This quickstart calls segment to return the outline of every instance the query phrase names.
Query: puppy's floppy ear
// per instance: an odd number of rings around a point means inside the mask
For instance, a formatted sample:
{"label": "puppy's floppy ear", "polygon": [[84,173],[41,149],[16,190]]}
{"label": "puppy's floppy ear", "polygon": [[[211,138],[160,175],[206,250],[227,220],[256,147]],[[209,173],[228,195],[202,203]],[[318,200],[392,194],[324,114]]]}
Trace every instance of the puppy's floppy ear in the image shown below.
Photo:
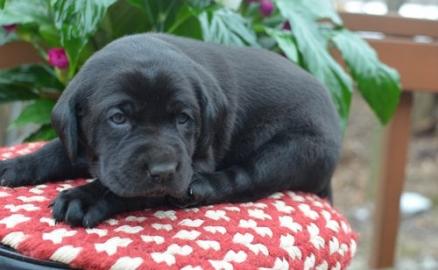
{"label": "puppy's floppy ear", "polygon": [[206,153],[213,142],[214,138],[219,130],[224,130],[226,123],[225,108],[227,102],[222,90],[214,79],[212,79],[208,74],[200,83],[196,84],[196,93],[201,110],[201,126],[197,144],[197,153]]}
{"label": "puppy's floppy ear", "polygon": [[69,95],[66,90],[60,98],[56,104],[52,112],[52,125],[55,130],[60,138],[63,144],[69,158],[72,162],[76,160],[78,151],[78,125],[76,107],[76,101],[74,95]]}
{"label": "puppy's floppy ear", "polygon": [[214,134],[213,130],[214,121],[216,117],[215,114],[216,114],[213,106],[211,98],[206,95],[205,91],[201,90],[198,97],[201,110],[201,126],[199,138],[197,144],[199,153],[205,153],[212,142]]}

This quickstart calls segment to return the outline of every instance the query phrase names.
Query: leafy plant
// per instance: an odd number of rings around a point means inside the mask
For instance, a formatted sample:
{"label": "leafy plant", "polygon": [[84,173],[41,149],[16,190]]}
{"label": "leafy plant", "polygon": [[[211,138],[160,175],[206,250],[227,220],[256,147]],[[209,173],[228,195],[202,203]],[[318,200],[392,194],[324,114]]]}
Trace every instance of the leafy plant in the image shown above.
{"label": "leafy plant", "polygon": [[[353,89],[357,88],[383,125],[389,121],[397,106],[400,93],[399,74],[393,69],[380,62],[374,50],[364,41],[346,28],[329,0],[227,0],[185,0],[97,0],[93,1],[83,0],[0,0],[0,23],[3,27],[0,31],[0,45],[17,40],[29,42],[37,49],[43,60],[43,64],[27,65],[0,71],[0,102],[23,101],[31,101],[11,126],[21,126],[30,123],[39,124],[40,128],[28,138],[32,140],[53,138],[55,134],[50,127],[50,111],[62,91],[88,57],[111,41],[124,35],[149,31],[169,33],[234,46],[260,47],[280,53],[310,72],[328,88],[344,127],[347,123]],[[333,50],[338,50],[347,68],[342,67],[332,55]]]}

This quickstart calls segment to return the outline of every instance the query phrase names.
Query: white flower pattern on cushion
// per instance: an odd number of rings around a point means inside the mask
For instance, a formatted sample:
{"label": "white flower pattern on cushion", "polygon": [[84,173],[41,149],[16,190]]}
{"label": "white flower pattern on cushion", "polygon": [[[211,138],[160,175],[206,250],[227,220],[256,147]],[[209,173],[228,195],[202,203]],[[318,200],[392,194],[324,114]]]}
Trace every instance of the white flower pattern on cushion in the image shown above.
{"label": "white flower pattern on cushion", "polygon": [[124,232],[130,234],[136,234],[143,230],[143,227],[139,226],[122,225],[122,226],[116,228],[114,231],[119,232]]}
{"label": "white flower pattern on cushion", "polygon": [[16,198],[26,203],[29,202],[41,202],[47,200],[47,198],[43,196],[28,196],[30,197],[24,196],[19,196]]}
{"label": "white flower pattern on cushion", "polygon": [[221,248],[220,243],[218,241],[210,240],[198,240],[195,242],[199,245],[198,246],[205,250],[212,249],[216,251],[219,251]]}
{"label": "white flower pattern on cushion", "polygon": [[59,248],[51,255],[50,259],[56,261],[67,263],[69,263],[74,260],[78,256],[82,249],[81,247],[75,247],[71,245],[67,245]]}
{"label": "white flower pattern on cushion", "polygon": [[267,236],[272,237],[273,233],[271,229],[267,227],[259,227],[257,224],[257,222],[251,219],[247,220],[240,220],[239,225],[239,227],[245,228],[249,228],[254,230],[255,232],[261,236]]}
{"label": "white flower pattern on cushion", "polygon": [[41,208],[34,206],[36,205],[30,204],[22,204],[18,205],[8,204],[4,206],[4,208],[9,209],[12,213],[19,212],[20,210],[29,211],[36,211],[40,209]]}
{"label": "white flower pattern on cushion", "polygon": [[164,262],[169,266],[175,264],[176,260],[176,259],[175,255],[186,256],[192,253],[193,249],[188,245],[180,246],[177,244],[172,244],[163,252],[155,252],[151,253],[151,256],[154,261],[158,263]]}
{"label": "white flower pattern on cushion", "polygon": [[122,257],[117,260],[117,262],[109,269],[112,270],[135,270],[142,264],[143,260],[142,258],[138,257],[133,258],[129,257]]}
{"label": "white flower pattern on cushion", "polygon": [[191,227],[200,227],[204,222],[203,220],[199,219],[191,220],[193,219],[185,219],[181,221],[180,220],[179,225]]}
{"label": "white flower pattern on cushion", "polygon": [[2,243],[10,246],[14,248],[17,248],[19,244],[25,240],[27,236],[22,232],[12,232],[3,237],[2,242]]}
{"label": "white flower pattern on cushion", "polygon": [[109,255],[114,255],[117,251],[119,247],[127,247],[131,242],[132,244],[132,239],[128,238],[113,237],[113,238],[108,239],[106,242],[102,243],[97,243],[95,244],[95,248],[97,252],[104,252],[108,254]]}
{"label": "white flower pattern on cushion", "polygon": [[9,216],[8,216],[0,220],[0,224],[5,224],[7,228],[12,228],[16,226],[16,225],[30,220],[32,218],[23,215],[21,214],[14,214]]}
{"label": "white flower pattern on cushion", "polygon": [[280,248],[281,248],[287,251],[288,255],[293,259],[296,259],[301,260],[302,258],[302,254],[301,250],[295,243],[295,239],[292,235],[288,234],[286,235],[282,235],[280,239]]}
{"label": "white flower pattern on cushion", "polygon": [[47,233],[43,233],[42,238],[44,240],[49,240],[53,242],[54,244],[58,244],[62,242],[64,237],[71,237],[78,233],[74,230],[68,230],[64,228],[59,228],[61,229],[56,229],[52,231]]}
{"label": "white flower pattern on cushion", "polygon": [[141,238],[144,242],[149,243],[154,242],[156,244],[161,244],[165,242],[165,241],[164,237],[155,235],[156,236],[145,235],[141,235]]}

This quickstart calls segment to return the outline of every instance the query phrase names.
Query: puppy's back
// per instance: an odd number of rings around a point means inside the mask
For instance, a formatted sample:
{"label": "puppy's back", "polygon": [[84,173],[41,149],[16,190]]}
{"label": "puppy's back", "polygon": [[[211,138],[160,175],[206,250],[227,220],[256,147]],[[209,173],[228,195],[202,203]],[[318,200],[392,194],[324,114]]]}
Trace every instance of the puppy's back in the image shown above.
{"label": "puppy's back", "polygon": [[329,129],[336,133],[339,128],[339,120],[326,88],[315,78],[307,72],[282,56],[263,49],[226,46],[163,34],[147,34],[148,36],[168,42],[176,47],[213,74],[225,92],[240,92],[238,93],[228,93],[246,101],[237,104],[246,104],[253,107],[253,110],[245,108],[246,113],[256,113],[261,106],[267,113],[269,106],[275,111],[285,113],[294,113],[296,117],[292,119],[296,124],[300,114],[307,119],[313,119],[316,125],[325,130]]}

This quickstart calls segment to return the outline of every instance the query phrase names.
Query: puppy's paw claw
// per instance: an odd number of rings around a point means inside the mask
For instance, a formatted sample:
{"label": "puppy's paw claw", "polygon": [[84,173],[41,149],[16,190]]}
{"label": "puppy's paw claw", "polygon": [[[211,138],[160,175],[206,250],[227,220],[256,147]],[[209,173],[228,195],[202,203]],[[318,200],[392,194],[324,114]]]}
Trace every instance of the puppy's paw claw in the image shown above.
{"label": "puppy's paw claw", "polygon": [[52,210],[52,214],[56,222],[64,222],[74,227],[81,226],[90,228],[95,226],[108,217],[110,213],[104,210],[110,208],[102,208],[102,203],[106,203],[100,199],[95,199],[101,194],[96,194],[84,191],[82,186],[63,191],[58,196],[51,204]]}
{"label": "puppy's paw claw", "polygon": [[207,175],[206,176],[198,175],[194,181],[190,184],[189,190],[189,194],[193,201],[195,201],[199,203],[200,204],[205,204],[214,203],[215,191],[210,182],[209,179],[212,179],[213,176]]}
{"label": "puppy's paw claw", "polygon": [[180,198],[169,197],[171,196],[167,197],[167,200],[169,204],[175,207],[180,208],[182,209],[191,207],[196,205],[197,204],[193,201],[192,201],[190,197]]}
{"label": "puppy's paw claw", "polygon": [[206,183],[201,179],[197,179],[192,182],[189,187],[186,196],[182,198],[178,198],[168,197],[170,204],[179,208],[188,208],[205,204],[209,203],[208,200],[210,189],[211,188],[205,187]]}

